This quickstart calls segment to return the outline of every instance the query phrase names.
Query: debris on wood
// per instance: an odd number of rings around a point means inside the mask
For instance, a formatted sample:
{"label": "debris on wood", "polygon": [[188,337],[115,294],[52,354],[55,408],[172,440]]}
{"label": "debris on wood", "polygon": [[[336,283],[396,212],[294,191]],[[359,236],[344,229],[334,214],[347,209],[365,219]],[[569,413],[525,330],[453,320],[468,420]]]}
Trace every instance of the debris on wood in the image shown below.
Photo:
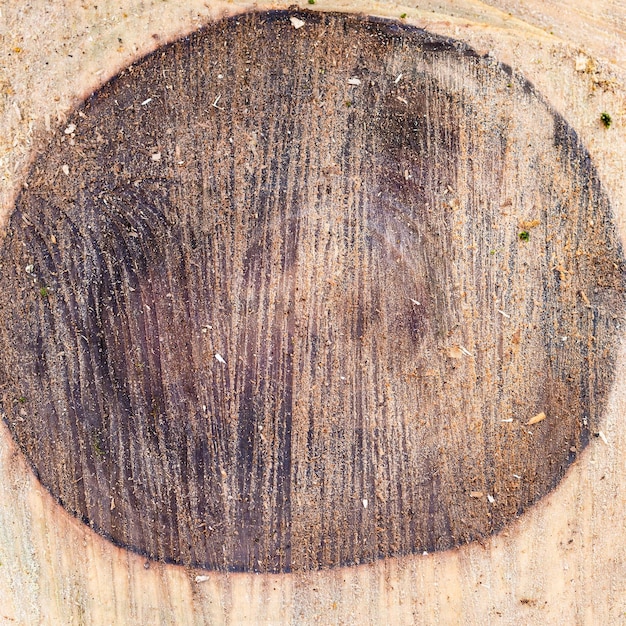
{"label": "debris on wood", "polygon": [[498,312],[503,316],[507,318],[508,318],[512,317],[507,313],[502,310],[498,309]]}
{"label": "debris on wood", "polygon": [[591,308],[591,304],[585,292],[581,290],[580,289],[579,294],[584,303],[587,308]]}
{"label": "debris on wood", "polygon": [[575,60],[575,68],[577,72],[586,72],[589,67],[589,63],[590,59],[583,54],[579,54]]}
{"label": "debris on wood", "polygon": [[449,358],[460,359],[463,355],[463,353],[458,346],[454,346],[447,348],[446,352]]}
{"label": "debris on wood", "polygon": [[411,302],[417,306],[420,306],[421,304],[420,302],[412,298],[409,298]]}
{"label": "debris on wood", "polygon": [[528,421],[526,425],[532,425],[540,422],[547,418],[545,412],[540,412],[534,416]]}
{"label": "debris on wood", "polygon": [[62,166],[62,170],[65,175],[68,176],[69,176],[69,167],[67,164],[63,164]]}
{"label": "debris on wood", "polygon": [[223,364],[226,364],[226,362],[224,358],[218,353],[215,354],[215,358],[219,363]]}
{"label": "debris on wood", "polygon": [[156,152],[151,155],[152,162],[153,161],[157,162],[161,160],[161,154],[160,152]]}
{"label": "debris on wood", "polygon": [[368,499],[364,498],[363,500],[362,498],[362,504],[364,509],[367,509],[368,507]]}
{"label": "debris on wood", "polygon": [[299,29],[303,27],[306,23],[304,21],[296,17],[291,16],[293,17],[290,17],[290,21],[292,25],[295,29]]}
{"label": "debris on wood", "polygon": [[461,352],[465,355],[469,357],[473,357],[473,354],[464,347],[461,345],[458,346],[458,347]]}
{"label": "debris on wood", "polygon": [[361,81],[359,78],[353,77],[348,79],[348,84],[353,86],[357,86],[361,85]]}
{"label": "debris on wood", "polygon": [[152,98],[147,98],[147,99],[142,102],[141,101],[141,106],[145,106],[151,102],[152,100]]}
{"label": "debris on wood", "polygon": [[502,419],[501,422],[506,423],[512,423],[513,421],[513,419],[512,418],[508,418],[506,419]]}
{"label": "debris on wood", "polygon": [[490,504],[494,504],[495,503],[495,499],[492,495],[488,494],[487,497],[487,499]]}
{"label": "debris on wood", "polygon": [[611,115],[607,112],[602,112],[600,116],[600,119],[602,123],[607,129],[612,125],[612,120],[613,122]]}
{"label": "debris on wood", "polygon": [[394,83],[397,84],[399,83],[403,76],[403,74],[401,73],[395,78]]}
{"label": "debris on wood", "polygon": [[599,430],[598,435],[606,445],[609,445],[608,439],[607,438],[603,432],[604,431],[600,431]]}
{"label": "debris on wood", "polygon": [[71,125],[70,123],[64,131],[64,134],[69,135],[70,135],[75,132],[76,128],[75,124],[72,123]]}
{"label": "debris on wood", "polygon": [[519,228],[523,230],[529,230],[536,227],[537,226],[539,226],[541,222],[537,219],[532,219],[534,220],[528,220],[520,221],[518,224]]}
{"label": "debris on wood", "polygon": [[482,491],[471,491],[470,493],[470,497],[475,498],[482,498],[484,494],[483,493]]}
{"label": "debris on wood", "polygon": [[210,577],[206,575],[197,575],[195,578],[195,582],[198,583],[202,583],[207,581],[210,580]]}

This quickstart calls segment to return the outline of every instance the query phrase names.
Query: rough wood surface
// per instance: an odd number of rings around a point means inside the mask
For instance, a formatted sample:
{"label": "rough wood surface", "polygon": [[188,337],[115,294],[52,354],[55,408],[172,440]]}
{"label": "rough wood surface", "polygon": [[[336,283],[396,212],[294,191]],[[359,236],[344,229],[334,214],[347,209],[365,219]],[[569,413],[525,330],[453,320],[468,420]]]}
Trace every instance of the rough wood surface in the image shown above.
{"label": "rough wood surface", "polygon": [[362,563],[386,556],[447,549],[497,531],[553,487],[598,429],[613,374],[616,332],[622,313],[622,259],[608,204],[590,159],[572,129],[513,71],[454,43],[396,23],[330,14],[292,12],[257,13],[229,19],[154,53],[108,84],[75,113],[35,165],[11,219],[1,258],[2,396],[9,426],[42,481],[67,509],[116,542],[159,560],[225,570],[286,571]]}
{"label": "rough wood surface", "polygon": [[[587,337],[587,317],[605,320],[608,328],[615,328],[611,315],[619,315],[620,299],[617,274],[610,257],[599,253],[607,240],[616,254],[614,236],[605,220],[612,204],[619,224],[623,224],[623,197],[619,180],[609,175],[620,170],[619,144],[623,137],[619,105],[622,88],[614,76],[611,82],[596,74],[596,71],[611,75],[604,63],[595,59],[580,72],[576,70],[578,52],[547,43],[541,36],[532,40],[531,31],[521,31],[532,41],[515,40],[515,34],[473,29],[470,24],[471,2],[464,5],[464,31],[458,32],[459,18],[451,18],[447,25],[441,15],[433,17],[430,24],[423,14],[415,17],[443,34],[461,36],[481,52],[492,50],[492,56],[522,65],[521,76],[528,76],[568,116],[591,151],[594,163],[598,167],[589,169],[584,149],[571,139],[572,133],[556,133],[556,136],[571,138],[555,143],[555,127],[568,128],[549,106],[546,106],[532,90],[524,90],[524,81],[515,70],[510,88],[509,79],[488,59],[462,54],[454,50],[433,50],[424,74],[414,73],[413,81],[435,97],[441,111],[426,133],[417,133],[412,144],[404,124],[408,118],[401,105],[407,106],[418,120],[428,97],[420,98],[420,91],[391,93],[413,105],[396,100],[387,119],[380,111],[380,87],[390,81],[392,90],[403,82],[395,83],[394,59],[405,60],[400,51],[380,55],[380,64],[393,70],[372,79],[378,92],[366,83],[347,87],[337,76],[326,78],[351,94],[361,88],[360,99],[338,97],[334,112],[342,122],[309,140],[310,148],[320,141],[327,158],[359,171],[359,153],[333,152],[340,149],[330,139],[345,136],[346,128],[356,128],[349,140],[371,148],[367,154],[369,168],[365,169],[363,188],[377,188],[381,195],[375,210],[355,214],[358,219],[347,226],[348,232],[363,233],[369,230],[375,237],[363,238],[358,248],[353,241],[333,238],[331,229],[327,232],[315,226],[320,223],[320,215],[300,201],[304,193],[312,194],[304,180],[290,171],[289,165],[281,167],[288,179],[290,175],[293,194],[289,199],[263,196],[258,189],[239,187],[253,202],[266,198],[266,233],[271,235],[276,256],[258,254],[254,271],[248,274],[269,287],[271,284],[292,285],[291,293],[303,282],[316,293],[325,294],[332,318],[345,320],[345,334],[349,336],[359,318],[358,312],[366,310],[370,327],[364,337],[371,354],[389,367],[386,373],[398,388],[398,371],[416,364],[411,359],[435,361],[441,369],[438,378],[464,391],[463,385],[475,386],[467,396],[474,402],[485,396],[488,383],[484,378],[477,381],[467,370],[491,354],[493,362],[483,361],[479,374],[503,375],[497,351],[488,352],[483,337],[495,335],[516,340],[516,326],[526,326],[528,319],[516,317],[516,310],[499,304],[509,303],[480,298],[474,292],[488,294],[484,268],[492,268],[487,278],[505,285],[518,302],[527,303],[526,313],[542,330],[541,341],[535,335],[520,333],[520,344],[513,341],[509,359],[522,365],[512,372],[516,385],[510,385],[511,417],[516,421],[501,423],[505,428],[516,428],[516,447],[490,438],[494,434],[483,432],[476,438],[470,428],[468,406],[459,406],[455,417],[459,431],[441,429],[444,452],[449,460],[460,458],[444,449],[451,444],[466,446],[470,454],[467,464],[481,478],[492,468],[485,460],[485,451],[493,451],[493,445],[505,455],[515,455],[521,446],[528,453],[524,459],[530,473],[538,469],[536,480],[528,484],[538,485],[536,494],[529,494],[527,504],[560,479],[573,447],[580,458],[557,490],[520,518],[502,534],[489,540],[485,548],[474,544],[459,550],[378,561],[370,566],[326,570],[318,573],[300,573],[296,575],[264,576],[210,574],[203,571],[145,562],[144,559],[113,546],[65,513],[57,503],[41,490],[6,432],[2,448],[2,474],[6,479],[2,485],[3,502],[7,503],[0,519],[0,580],[7,599],[0,615],[10,623],[229,623],[248,622],[343,623],[376,623],[382,620],[400,623],[483,623],[487,619],[504,623],[559,623],[565,618],[575,623],[620,623],[624,619],[624,550],[615,536],[623,532],[623,514],[625,506],[623,486],[625,443],[618,416],[623,412],[624,399],[619,382],[623,379],[623,356],[616,361],[616,383],[611,396],[597,403],[584,396],[584,389],[599,389],[601,397],[603,385],[585,383],[595,371],[608,384],[611,378],[611,357],[597,369],[591,349],[591,362],[581,361],[580,354],[587,344],[575,334],[560,334],[563,319],[578,330],[581,337]],[[146,260],[145,271],[129,263],[127,276],[137,272],[137,284],[126,282],[135,293],[110,281],[111,297],[134,304],[119,330],[146,340],[138,342],[149,365],[154,365],[149,331],[155,319],[188,332],[206,347],[196,353],[185,344],[183,333],[172,334],[162,354],[174,354],[178,350],[191,355],[182,374],[176,368],[156,380],[150,373],[150,368],[134,367],[120,349],[116,353],[121,361],[116,365],[107,359],[107,374],[113,382],[110,389],[115,393],[92,396],[91,417],[101,429],[103,418],[97,409],[114,404],[127,384],[133,405],[145,418],[147,396],[165,380],[169,383],[162,395],[173,409],[170,418],[181,417],[178,386],[184,386],[185,372],[233,371],[237,365],[230,357],[232,350],[221,350],[212,343],[228,341],[230,345],[257,345],[262,348],[243,361],[244,370],[270,363],[270,347],[279,343],[285,327],[273,322],[282,312],[294,323],[308,320],[315,302],[287,308],[287,302],[271,302],[260,308],[254,325],[241,322],[235,328],[223,326],[224,312],[190,298],[187,314],[176,314],[166,301],[172,286],[182,289],[198,289],[197,279],[181,286],[180,275],[163,276],[161,268],[149,255],[161,253],[164,259],[176,259],[178,262],[189,262],[192,252],[177,255],[174,236],[154,246],[148,241],[158,221],[149,219],[128,229],[131,236],[127,239],[112,236],[116,227],[132,216],[126,207],[131,205],[151,208],[164,206],[154,199],[159,197],[162,181],[151,181],[151,186],[120,184],[121,191],[105,196],[112,208],[101,230],[110,236],[105,241],[113,266],[113,260],[123,260],[122,254],[114,258],[121,245]],[[50,250],[61,256],[64,264],[76,269],[78,275],[86,267],[78,249],[63,247],[63,237],[70,238],[69,220],[54,221],[55,211],[49,205],[37,205],[43,199],[57,203],[81,196],[75,188],[108,184],[119,172],[107,172],[97,181],[90,173],[87,180],[76,175],[86,164],[64,151],[71,139],[97,165],[98,157],[83,132],[88,132],[85,120],[78,115],[51,125],[56,127],[53,146],[62,136],[65,140],[38,160],[39,175],[30,180],[30,190],[22,192],[18,210],[26,215],[26,221],[16,212],[9,228],[14,246],[5,248],[4,263],[16,268],[13,274],[3,274],[3,310],[12,311],[14,322],[23,330],[12,341],[4,331],[4,361],[14,365],[8,373],[9,380],[29,381],[29,393],[8,387],[4,401],[14,435],[37,467],[37,450],[48,450],[56,443],[47,430],[52,402],[47,408],[33,408],[30,396],[48,393],[47,379],[29,373],[29,361],[20,361],[17,354],[38,355],[37,350],[56,350],[58,341],[81,355],[85,374],[92,363],[98,363],[98,354],[90,354],[78,341],[68,343],[68,332],[53,340],[50,333],[40,333],[47,338],[38,347],[35,340],[38,331],[47,330],[50,319],[74,328],[82,318],[70,323],[50,314],[71,290],[38,260],[47,258]],[[301,481],[312,498],[329,497],[330,506],[337,507],[330,516],[324,508],[306,511],[307,516],[317,515],[322,523],[310,528],[304,523],[299,536],[300,546],[317,545],[323,530],[344,529],[350,511],[358,511],[362,519],[365,511],[382,514],[387,524],[382,554],[409,552],[418,548],[416,538],[428,537],[428,529],[423,534],[394,532],[394,525],[404,518],[394,513],[408,501],[379,500],[375,489],[364,497],[369,501],[367,509],[363,505],[364,496],[354,488],[354,483],[338,486],[340,478],[323,475],[324,484],[334,484],[334,492],[322,492],[321,486]],[[89,469],[113,454],[122,455],[136,443],[126,443],[119,437],[117,449],[111,445],[110,424],[104,419],[104,434],[102,441],[87,431],[68,437],[67,445],[58,447],[55,453],[68,454],[78,442],[87,455],[78,463],[66,458],[67,473],[55,470],[55,463],[62,463],[60,456],[47,465],[56,481],[44,481],[54,493],[55,487],[79,498],[82,491],[95,496],[86,509],[86,517],[123,514],[124,509],[115,513],[125,496],[134,490],[118,480],[113,489],[120,489],[120,500],[110,491],[112,468],[111,462],[86,489],[82,485],[77,489],[64,482],[73,471],[78,480],[78,470]],[[458,185],[459,161],[467,167],[467,161],[450,155],[448,168],[439,172],[439,186],[429,183],[420,190],[422,199],[431,200],[434,214],[420,215],[424,230],[407,225],[406,221],[383,221],[381,209],[389,210],[389,198],[397,209],[392,215],[411,218],[412,202],[408,201],[421,175],[424,181],[436,169],[428,155],[429,137],[447,137],[438,143],[463,147],[463,141],[479,146],[497,167],[476,176],[477,185]],[[204,563],[217,568],[231,567],[268,570],[289,567],[296,569],[361,559],[370,560],[381,544],[376,529],[368,535],[366,525],[355,524],[355,535],[365,534],[370,543],[355,553],[349,539],[337,532],[343,549],[294,561],[278,563],[257,558],[259,553],[249,549],[239,550],[231,543],[225,560]],[[484,513],[489,510],[488,494],[495,498],[494,507],[504,506],[498,498],[501,493],[513,498],[519,504],[521,491],[499,485],[499,492],[490,488],[495,484],[455,484],[453,471],[448,474],[448,488],[458,489],[455,494],[442,489],[439,507],[466,501],[480,530],[476,534],[485,534],[499,525]],[[198,564],[198,557],[172,552],[190,544],[168,538],[168,529],[179,524],[172,505],[161,508],[150,496],[158,496],[153,477],[148,480],[148,489],[135,491],[144,498],[148,511],[165,511],[167,524],[150,538],[151,545],[139,545],[124,534],[116,539],[162,558]],[[166,158],[176,148],[166,137],[153,146],[146,139],[162,139],[163,126],[151,136],[150,123],[141,128],[134,141],[147,145],[148,151],[134,150],[129,165],[143,170],[145,162],[160,173],[166,168],[181,178],[180,170]],[[226,215],[236,227],[227,232],[231,239],[222,235],[223,248],[218,250],[215,245],[197,245],[206,258],[212,254],[215,259],[245,265],[245,251],[232,238],[236,232],[243,239],[254,239],[256,230],[248,223],[239,222],[226,210]],[[485,91],[505,108],[523,109],[523,115],[509,117],[499,107],[495,114],[499,128],[510,144],[519,148],[503,155],[496,150],[487,131],[494,121],[494,113],[475,105],[461,114],[454,105],[479,101],[481,91]],[[246,118],[235,115],[233,151],[221,164],[227,173],[261,158],[251,148],[250,134],[256,129],[246,126]],[[481,197],[492,197],[498,171],[506,171],[513,177],[510,195],[506,185],[500,185],[497,196],[503,201],[488,206],[490,222],[498,227],[485,230],[485,240],[468,241]],[[355,442],[343,423],[337,449],[313,429],[324,455],[323,471],[346,467],[343,447]],[[374,450],[379,455],[374,469],[390,474],[389,451],[403,443],[373,429],[364,451]],[[477,263],[477,270],[470,272],[463,292],[440,290],[443,281],[424,281],[423,276],[452,274],[465,263]],[[400,433],[408,428],[397,397],[392,397],[374,412],[361,411],[361,415],[373,415],[372,424],[389,420],[390,405]],[[19,104],[21,120],[15,121],[9,93],[4,95],[10,106],[4,110],[7,129],[26,128],[29,122],[29,102],[36,111],[36,91],[30,100],[23,94]],[[354,178],[344,179],[338,173],[324,172],[324,180],[330,178],[331,192],[347,187],[348,206],[365,193],[354,185]],[[93,218],[95,207],[89,209],[89,202],[73,205],[78,224],[84,230],[81,240],[98,241],[88,230],[97,223]],[[345,306],[361,292],[370,295],[372,300],[380,283],[392,294],[374,313],[356,299],[359,306]],[[524,288],[525,282],[515,282],[525,270],[529,283],[542,283],[542,293],[560,294],[561,298],[549,309]],[[324,254],[344,271],[338,278],[329,274],[321,263],[319,266],[295,261],[317,255],[320,242],[326,243]],[[417,318],[402,292],[406,284],[414,284],[421,294],[406,297],[430,305],[434,315]],[[445,316],[455,314],[466,322],[472,344],[465,335],[443,337],[432,330],[444,326],[460,333]],[[237,431],[232,438],[235,464],[251,460],[246,436]],[[338,365],[354,360],[354,350],[344,352],[338,359],[329,324],[320,334],[332,342],[322,348],[327,356],[335,358]],[[271,499],[261,488],[269,480],[270,467],[277,464],[258,464],[257,502],[264,502],[264,512]],[[341,406],[344,388],[315,372],[308,377],[330,385],[321,391]],[[306,206],[306,226],[297,242],[286,237],[297,211]],[[573,210],[569,220],[550,212],[564,189]],[[190,311],[215,312],[215,318],[222,320],[219,333],[208,336],[212,323],[191,317]],[[543,381],[544,372],[558,379],[555,373],[569,367],[570,380],[562,383],[565,393]],[[55,409],[67,407],[78,425],[82,416],[72,397],[55,397]],[[193,154],[205,154],[209,137],[219,136],[219,132],[189,138]],[[223,108],[210,111],[209,124],[220,124],[218,114],[239,112],[233,104],[221,100],[215,104]],[[190,233],[194,228],[179,232],[171,226],[176,220],[165,220],[164,230],[179,237],[187,245],[183,249],[193,249]],[[148,471],[150,462],[166,466],[171,461],[165,454],[140,459],[134,470]],[[194,221],[198,208],[186,208],[180,198],[167,201],[183,213],[195,228],[203,228]],[[255,432],[251,448],[271,457],[275,448]],[[354,72],[354,51],[341,49],[346,78],[360,75]],[[569,423],[549,422],[567,403],[578,402],[570,414],[573,418]],[[439,250],[426,235],[437,231],[445,234],[447,256],[434,253]],[[121,528],[123,533],[137,533],[137,523],[149,525],[153,521],[147,514],[146,519],[132,520],[111,528]],[[298,401],[316,394],[313,384],[290,386]],[[615,123],[610,135],[599,123],[599,113],[604,110],[612,110]],[[385,387],[379,374],[349,379],[347,391],[352,392],[363,379]],[[563,255],[563,263],[545,264],[545,254],[537,254],[534,245]],[[161,422],[143,440],[157,444],[167,438]],[[106,95],[133,77],[128,76],[106,90],[101,101],[93,101],[94,110],[107,108]],[[459,541],[450,528],[441,523],[438,539],[445,543]],[[414,433],[414,448],[433,450],[423,431]],[[93,281],[86,280],[83,291],[76,290],[77,302],[95,292]],[[615,353],[611,332],[597,335],[604,342],[608,357]],[[509,199],[528,209],[528,214],[506,214]],[[412,159],[422,165],[405,176],[406,167],[397,167],[397,160],[405,159],[408,165]],[[233,508],[233,525],[251,508],[239,503]],[[561,242],[549,236],[548,224],[557,224],[565,237]],[[292,336],[306,346],[310,343],[310,326]],[[536,405],[521,418],[513,407],[526,406],[530,394]],[[234,286],[252,300],[258,292],[243,282]],[[155,46],[149,21],[145,27],[144,49]],[[264,555],[274,552],[273,536],[262,536]],[[40,239],[34,238],[24,258],[21,243],[39,229]],[[355,289],[346,277],[353,275],[365,279],[364,288]],[[286,43],[292,52],[298,40],[289,38],[300,31],[286,29]],[[522,429],[532,416],[545,411],[547,419]],[[592,438],[593,444],[586,451],[582,451],[589,433],[601,431],[604,437]],[[124,115],[108,122],[110,129],[130,123]],[[170,487],[177,494],[177,465],[174,459]],[[116,332],[104,333],[106,347],[115,346]],[[11,187],[25,178],[11,178],[4,189],[5,197],[11,194]],[[27,145],[18,139],[11,153],[11,160]],[[480,347],[484,352],[472,352],[473,358],[463,354],[461,347]],[[345,213],[330,205],[323,208],[345,221]],[[452,295],[451,302],[437,304],[437,292]],[[41,322],[34,326],[24,322],[37,310]],[[462,134],[448,139],[444,129],[462,128]],[[588,429],[582,428],[581,412],[589,407]],[[291,267],[282,262],[286,249],[295,257]],[[502,15],[481,16],[484,24],[491,19],[500,26]],[[287,124],[296,111],[287,109],[279,124]],[[310,116],[323,131],[327,116]],[[516,270],[515,280],[508,284],[512,269],[501,263],[510,260]],[[247,413],[248,423],[260,423],[260,413]],[[396,331],[396,341],[391,343],[384,333],[390,327]],[[286,443],[279,430],[271,431],[280,447]],[[408,349],[415,344],[415,329],[420,329],[416,356]],[[295,427],[292,414],[292,432],[302,435],[312,429]],[[89,87],[65,91],[66,94],[85,95]],[[127,423],[141,432],[143,420],[129,420]],[[308,460],[315,460],[305,443],[300,449]],[[353,503],[340,501],[343,491],[351,492]],[[414,252],[416,240],[432,254]],[[47,371],[71,378],[47,362]],[[546,411],[540,392],[554,401]],[[520,231],[528,230],[531,238],[526,242],[519,240]],[[272,396],[269,389],[261,390],[261,398],[271,402]],[[50,140],[42,136],[36,147],[42,151]],[[108,68],[124,65],[113,54]],[[350,255],[361,260],[355,272],[355,265],[346,263]],[[556,59],[568,59],[570,69],[560,68]],[[464,305],[472,312],[469,324],[462,315]],[[519,61],[519,47],[526,50],[528,62]],[[27,293],[26,298],[8,296],[9,289],[17,289],[17,294]],[[583,388],[580,398],[572,398],[571,388]],[[388,361],[389,350],[402,356],[398,361]],[[248,517],[249,528],[257,529],[264,526]],[[339,45],[322,36],[319,46]],[[483,196],[476,199],[468,189],[482,189]],[[521,199],[531,194],[539,201],[526,204]],[[286,389],[285,378],[273,391],[281,393]],[[407,466],[425,469],[418,454],[415,463]],[[226,244],[239,251],[239,256],[226,253]],[[414,387],[400,385],[401,394],[409,394]],[[399,549],[386,538],[400,536]],[[74,135],[63,132],[73,123],[77,127]],[[106,320],[107,311],[104,305],[97,321]],[[227,362],[221,365],[214,357],[218,351]],[[171,39],[179,27],[173,28],[162,38]],[[554,335],[548,325],[556,319],[558,327]],[[277,156],[294,147],[285,145],[277,150]],[[385,51],[384,40],[375,42],[376,49]],[[206,109],[216,100],[209,97],[203,100]],[[250,122],[263,126],[263,120],[251,116]],[[310,176],[310,162],[299,166]],[[264,344],[257,339],[263,330],[268,339]],[[604,219],[589,215],[592,206]],[[250,90],[252,103],[262,96]],[[535,374],[525,378],[521,373],[527,368]],[[446,259],[432,268],[431,259]],[[187,20],[185,29],[193,30],[193,20]],[[290,91],[295,100],[302,86]],[[541,166],[531,173],[532,159]],[[526,341],[526,349],[516,352],[516,347]],[[530,147],[523,149],[522,139],[529,139]],[[451,512],[451,520],[467,520]],[[367,50],[367,36],[358,41]],[[520,119],[531,123],[525,132]],[[204,175],[199,173],[195,189],[206,186],[197,183]],[[85,397],[89,397],[89,383],[84,384]],[[73,176],[66,176],[62,165],[66,165]],[[183,171],[198,171],[197,163]],[[201,538],[197,546],[212,546]],[[515,175],[510,174],[511,163],[518,169]],[[235,421],[242,421],[240,411],[235,412]],[[556,342],[544,342],[546,336],[553,336]],[[482,305],[485,315],[474,315]],[[83,309],[89,322],[89,304]],[[437,412],[430,414],[431,422],[436,422]],[[229,476],[218,474],[227,485]],[[601,192],[598,177],[608,193]],[[145,313],[145,304],[156,312]],[[143,331],[134,320],[143,320]],[[64,15],[77,19],[71,10]],[[20,46],[12,43],[13,55]],[[506,520],[506,507],[499,509]],[[20,88],[15,78],[8,82]],[[358,123],[351,127],[347,123],[351,119]],[[121,149],[110,142],[110,150]],[[193,582],[197,573],[205,577]],[[139,277],[153,278],[150,284]],[[510,319],[500,313],[499,309],[512,316]],[[501,257],[497,246],[504,244]],[[183,93],[189,99],[194,90]],[[91,210],[85,216],[79,208]],[[398,259],[404,260],[398,273]],[[209,473],[195,476],[203,480]],[[258,65],[263,66],[264,58],[258,59]],[[161,160],[152,158],[159,151]],[[409,318],[410,326],[400,323]],[[472,491],[483,495],[472,498]],[[342,344],[344,349],[352,345],[350,342]],[[479,21],[477,8],[473,19]],[[536,218],[540,225],[530,226]],[[532,429],[532,437],[523,432]],[[515,55],[510,53],[515,41]],[[84,548],[76,552],[76,544]],[[613,259],[619,268],[618,256]],[[390,481],[383,484],[383,493]],[[82,111],[88,118],[90,110]],[[310,356],[301,349],[300,355]],[[293,455],[294,439],[290,443]],[[405,486],[415,488],[414,482]]]}

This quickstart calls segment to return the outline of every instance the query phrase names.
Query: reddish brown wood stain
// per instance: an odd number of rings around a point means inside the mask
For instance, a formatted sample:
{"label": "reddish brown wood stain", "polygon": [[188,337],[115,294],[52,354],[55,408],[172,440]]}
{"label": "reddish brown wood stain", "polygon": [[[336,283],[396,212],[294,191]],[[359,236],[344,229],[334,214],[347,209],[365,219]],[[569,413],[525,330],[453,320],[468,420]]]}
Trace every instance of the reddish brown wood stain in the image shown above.
{"label": "reddish brown wood stain", "polygon": [[[622,255],[610,221],[610,208],[587,154],[572,131],[521,76],[457,43],[390,22],[335,14],[297,13],[306,24],[296,30],[287,11],[230,18],[162,49],[129,68],[83,104],[35,164],[11,220],[1,253],[1,390],[6,422],[40,479],[63,506],[115,542],[158,559],[219,569],[279,572],[366,562],[385,556],[446,549],[496,532],[555,486],[598,428],[613,373],[613,361],[623,304]],[[529,427],[526,422],[542,411],[547,419]]]}

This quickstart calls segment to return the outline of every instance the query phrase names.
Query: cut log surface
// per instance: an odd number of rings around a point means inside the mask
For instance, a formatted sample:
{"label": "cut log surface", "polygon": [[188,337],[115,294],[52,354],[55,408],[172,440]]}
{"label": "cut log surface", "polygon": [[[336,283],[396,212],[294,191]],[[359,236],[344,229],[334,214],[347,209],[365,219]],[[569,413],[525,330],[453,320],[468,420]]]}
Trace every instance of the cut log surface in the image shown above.
{"label": "cut log surface", "polygon": [[[519,581],[505,607],[511,623],[550,623],[543,592],[524,571],[526,559],[540,566],[529,542],[503,549],[509,531],[537,523],[530,510],[589,456],[588,444],[608,446],[607,422],[621,384],[625,262],[618,229],[624,208],[618,182],[602,180],[602,148],[588,151],[585,141],[522,71],[500,62],[491,51],[459,42],[437,21],[430,32],[394,19],[292,8],[284,11],[255,11],[210,22],[134,61],[81,102],[41,142],[12,205],[0,249],[0,403],[6,428],[1,468],[26,487],[5,487],[10,494],[41,492],[29,510],[63,529],[90,549],[82,563],[109,568],[86,586],[54,583],[29,588],[14,572],[10,603],[0,617],[26,624],[53,604],[82,606],[73,621],[136,623],[290,622],[297,623],[462,623],[466,608],[476,624],[488,610],[495,620],[506,579]],[[577,52],[575,71],[593,78],[594,90],[619,90],[584,52]],[[551,556],[565,559],[573,534],[547,516],[547,537],[555,533]],[[6,562],[10,537],[22,538],[30,512],[10,535],[8,516],[0,517],[0,565]],[[463,581],[495,590],[469,608]],[[565,614],[584,623],[592,612],[572,595]],[[50,558],[62,578],[73,568],[60,557],[24,557],[31,568]],[[594,113],[603,137],[620,122],[619,111],[602,117]],[[602,616],[626,620],[626,608],[615,601]],[[17,589],[26,589],[41,612],[21,606]],[[607,577],[624,571],[624,550],[616,554]],[[481,559],[502,579],[482,582]],[[58,543],[46,538],[44,553],[57,554]],[[580,541],[594,542],[587,520]],[[87,586],[108,600],[88,599]],[[565,572],[554,592],[564,593]],[[99,588],[110,581],[113,596]]]}
{"label": "cut log surface", "polygon": [[622,312],[622,256],[610,222],[610,208],[588,156],[575,134],[522,77],[460,45],[396,23],[331,14],[257,13],[221,21],[134,64],[80,107],[34,166],[11,221],[1,257],[3,404],[10,428],[43,483],[67,509],[116,542],[158,559],[209,568],[272,572],[355,564],[386,556],[444,549],[491,534],[551,489],[596,432],[612,377],[617,323]]}

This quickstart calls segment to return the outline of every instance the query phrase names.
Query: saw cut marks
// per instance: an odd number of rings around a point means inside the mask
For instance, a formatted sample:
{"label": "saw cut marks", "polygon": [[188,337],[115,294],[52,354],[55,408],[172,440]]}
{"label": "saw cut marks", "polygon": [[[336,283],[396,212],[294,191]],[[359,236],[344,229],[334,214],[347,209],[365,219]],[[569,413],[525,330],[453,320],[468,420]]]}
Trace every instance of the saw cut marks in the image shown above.
{"label": "saw cut marks", "polygon": [[623,306],[623,260],[606,195],[577,135],[520,75],[458,43],[398,23],[348,15],[287,11],[249,14],[223,20],[151,54],[124,71],[82,104],[35,162],[11,219],[0,253],[0,392],[6,423],[40,480],[63,507],[112,541],[154,559],[217,570],[282,572],[370,562],[377,558],[452,548],[498,531],[556,486],[599,427],[610,388]]}

